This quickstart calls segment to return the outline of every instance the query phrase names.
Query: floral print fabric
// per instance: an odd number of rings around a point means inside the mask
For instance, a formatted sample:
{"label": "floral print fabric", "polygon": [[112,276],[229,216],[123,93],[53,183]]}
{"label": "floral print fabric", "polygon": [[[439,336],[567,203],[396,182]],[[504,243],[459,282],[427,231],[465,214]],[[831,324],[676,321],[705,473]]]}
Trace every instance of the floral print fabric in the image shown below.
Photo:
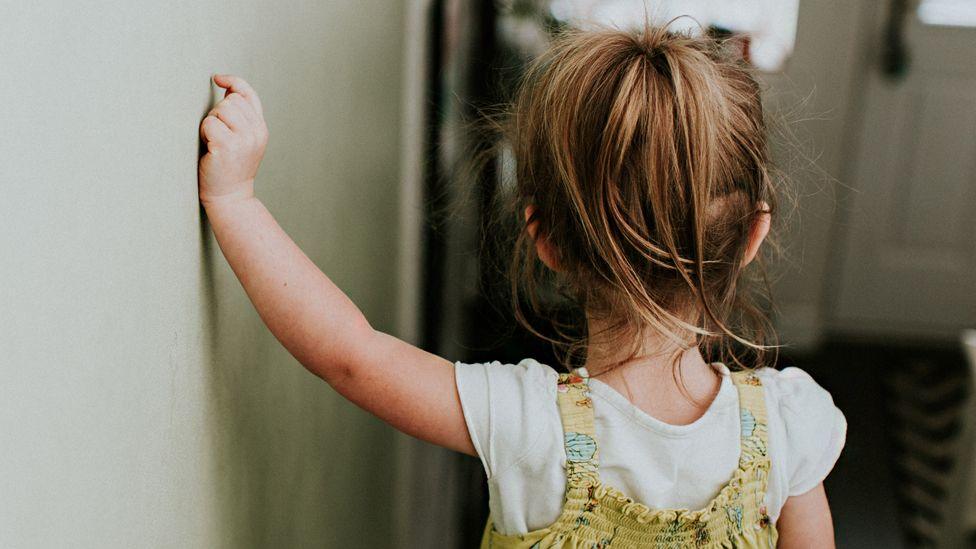
{"label": "floral print fabric", "polygon": [[482,542],[481,548],[583,548],[587,549],[649,547],[673,548],[686,547],[775,547],[777,533],[766,512],[764,502],[770,462],[767,453],[767,420],[761,380],[751,372],[734,372],[731,376],[739,394],[740,410],[740,453],[739,464],[732,477],[711,502],[702,509],[652,509],[631,499],[616,489],[602,484],[599,477],[599,446],[594,433],[593,404],[586,379],[574,374],[560,374],[557,389],[557,402],[564,429],[567,486],[563,510],[559,518],[550,526],[521,535],[503,535],[493,529],[490,516]]}

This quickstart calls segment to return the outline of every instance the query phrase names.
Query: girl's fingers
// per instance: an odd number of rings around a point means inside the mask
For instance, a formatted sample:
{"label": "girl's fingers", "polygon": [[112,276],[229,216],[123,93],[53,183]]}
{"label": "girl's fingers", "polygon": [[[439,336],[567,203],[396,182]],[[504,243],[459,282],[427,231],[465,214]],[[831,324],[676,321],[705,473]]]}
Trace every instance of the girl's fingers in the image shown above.
{"label": "girl's fingers", "polygon": [[243,117],[251,123],[256,123],[261,121],[261,117],[255,110],[252,104],[246,99],[238,93],[234,92],[228,92],[228,94],[222,102],[227,104],[231,107],[238,109]]}
{"label": "girl's fingers", "polygon": [[263,112],[260,101],[256,93],[250,85],[243,79],[234,75],[216,74],[213,78],[214,83],[227,90],[225,97],[232,93],[238,93],[246,99],[259,114]]}
{"label": "girl's fingers", "polygon": [[221,120],[231,131],[238,131],[245,128],[249,125],[249,121],[247,117],[240,106],[230,103],[225,100],[220,103],[212,110],[210,114],[215,116]]}
{"label": "girl's fingers", "polygon": [[206,117],[202,122],[200,128],[201,138],[206,142],[225,140],[231,138],[231,130],[227,127],[225,123],[215,116],[211,114]]}

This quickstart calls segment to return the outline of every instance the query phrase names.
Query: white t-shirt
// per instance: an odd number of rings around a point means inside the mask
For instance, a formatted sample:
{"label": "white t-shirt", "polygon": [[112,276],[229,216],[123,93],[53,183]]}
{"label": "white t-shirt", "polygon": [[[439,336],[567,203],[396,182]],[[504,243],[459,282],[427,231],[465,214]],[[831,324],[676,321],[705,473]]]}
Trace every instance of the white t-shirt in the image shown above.
{"label": "white t-shirt", "polygon": [[[563,506],[565,486],[563,431],[556,400],[557,371],[528,358],[519,363],[455,364],[456,382],[470,437],[488,476],[490,507],[496,529],[508,535],[544,528],[557,520]],[[703,508],[729,480],[738,464],[740,423],[737,392],[726,366],[716,363],[713,367],[724,376],[718,393],[704,415],[689,425],[669,425],[646,414],[611,387],[594,378],[589,381],[594,405],[596,439],[600,447],[599,473],[602,481],[650,508]],[[791,367],[780,370],[765,368],[756,371],[763,384],[768,420],[768,451],[771,463],[766,499],[767,512],[775,523],[787,498],[807,492],[824,480],[838,458],[846,439],[846,420],[828,393],[804,371]]]}

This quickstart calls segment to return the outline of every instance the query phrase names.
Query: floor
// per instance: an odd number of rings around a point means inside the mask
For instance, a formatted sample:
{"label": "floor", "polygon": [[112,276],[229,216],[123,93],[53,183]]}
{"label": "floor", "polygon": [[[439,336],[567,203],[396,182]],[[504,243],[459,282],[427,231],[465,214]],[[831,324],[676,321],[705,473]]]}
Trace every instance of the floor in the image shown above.
{"label": "floor", "polygon": [[859,548],[892,548],[907,547],[898,524],[898,513],[885,426],[886,418],[884,403],[884,363],[880,360],[872,360],[871,350],[864,348],[852,349],[845,345],[830,345],[814,356],[786,359],[783,366],[794,365],[804,369],[832,394],[835,403],[844,413],[848,422],[848,433],[846,446],[834,470],[824,483],[834,518],[837,546]]}
{"label": "floor", "polygon": [[[815,355],[785,358],[783,365],[796,365],[806,370],[831,393],[837,406],[844,412],[848,422],[847,445],[834,470],[825,483],[833,514],[838,547],[871,548],[894,548],[927,546],[923,540],[904,528],[912,514],[918,512],[895,488],[908,482],[905,472],[898,469],[895,458],[906,451],[893,435],[901,424],[891,410],[895,395],[891,388],[891,380],[900,373],[921,368],[936,372],[942,378],[966,372],[966,362],[960,350],[950,347],[891,344],[864,344],[835,341],[825,345]],[[927,385],[934,381],[931,377],[909,376]]]}

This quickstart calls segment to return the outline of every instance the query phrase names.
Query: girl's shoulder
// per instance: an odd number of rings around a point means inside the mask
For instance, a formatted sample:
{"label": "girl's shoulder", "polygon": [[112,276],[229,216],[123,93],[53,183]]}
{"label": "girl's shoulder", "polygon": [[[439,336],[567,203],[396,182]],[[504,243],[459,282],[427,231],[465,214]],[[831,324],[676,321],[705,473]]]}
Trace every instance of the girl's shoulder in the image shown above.
{"label": "girl's shoulder", "polygon": [[765,393],[788,406],[794,403],[796,399],[823,402],[833,402],[829,392],[816,382],[810,374],[798,367],[792,366],[781,369],[776,369],[769,367],[764,367],[752,371],[761,380]]}
{"label": "girl's shoulder", "polygon": [[830,393],[814,380],[810,374],[800,368],[791,366],[780,370],[766,367],[755,370],[754,374],[759,378],[763,387],[767,406],[787,420],[798,421],[802,418],[820,417],[824,419],[832,418],[842,413],[836,406]]}
{"label": "girl's shoulder", "polygon": [[460,384],[468,383],[476,385],[487,385],[495,389],[496,394],[503,394],[511,396],[521,395],[526,397],[541,396],[548,394],[555,396],[556,386],[559,374],[555,369],[534,359],[527,358],[515,363],[505,363],[498,361],[479,363],[455,363],[456,375]]}
{"label": "girl's shoulder", "polygon": [[847,422],[843,412],[836,406],[830,393],[819,384],[805,371],[796,367],[788,367],[781,370],[770,368],[757,369],[755,373],[762,382],[770,425],[770,454],[782,465],[788,484],[790,496],[799,495],[817,486],[829,473],[838,459],[846,441]]}

